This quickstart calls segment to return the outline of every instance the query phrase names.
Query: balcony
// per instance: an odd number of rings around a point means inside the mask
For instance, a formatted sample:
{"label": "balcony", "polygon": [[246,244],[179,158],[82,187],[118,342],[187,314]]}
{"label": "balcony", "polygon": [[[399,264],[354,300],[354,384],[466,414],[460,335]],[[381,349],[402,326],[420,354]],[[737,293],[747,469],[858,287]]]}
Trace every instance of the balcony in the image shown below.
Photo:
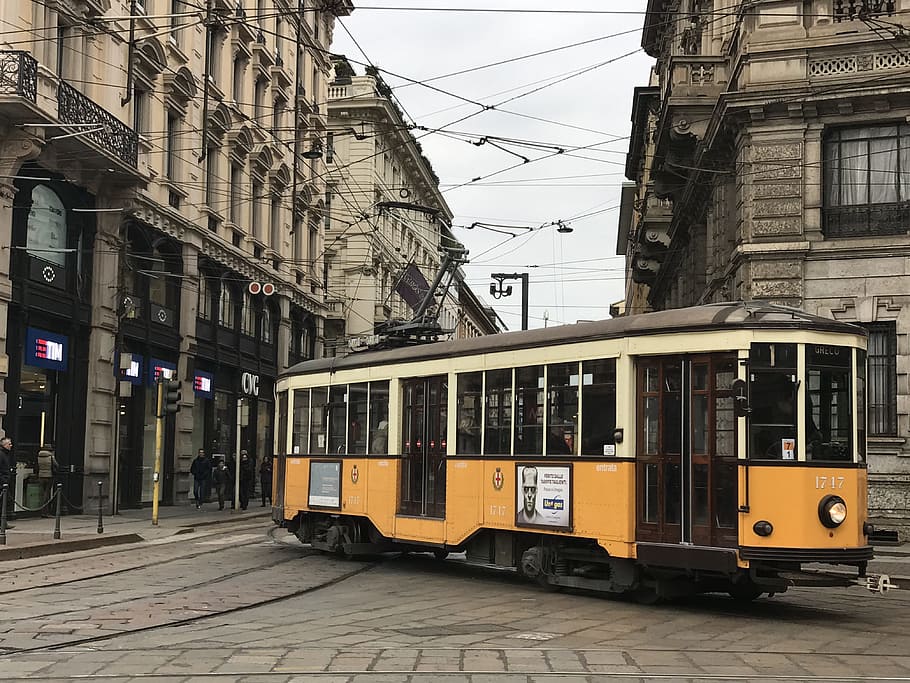
{"label": "balcony", "polygon": [[910,203],[888,203],[882,204],[847,206],[829,206],[824,209],[824,233],[827,238],[905,235],[910,231]]}
{"label": "balcony", "polygon": [[138,163],[138,137],[135,132],[110,113],[95,103],[64,81],[60,81],[58,88],[58,116],[61,123],[68,124],[96,124],[97,127],[86,128],[83,137],[97,144],[99,147],[134,169]]}
{"label": "balcony", "polygon": [[0,51],[0,96],[7,96],[11,95],[22,97],[34,104],[37,100],[37,83],[38,63],[30,54],[24,51]]}
{"label": "balcony", "polygon": [[896,0],[833,0],[832,15],[836,23],[853,20],[864,19],[879,16],[889,16],[895,13]]}

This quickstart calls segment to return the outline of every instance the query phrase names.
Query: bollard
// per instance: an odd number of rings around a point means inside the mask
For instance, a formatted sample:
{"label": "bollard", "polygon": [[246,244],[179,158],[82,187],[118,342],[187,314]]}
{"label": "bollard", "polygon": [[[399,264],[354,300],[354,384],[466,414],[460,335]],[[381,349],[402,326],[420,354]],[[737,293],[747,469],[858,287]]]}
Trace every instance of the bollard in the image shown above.
{"label": "bollard", "polygon": [[62,502],[62,484],[58,483],[56,486],[56,502],[55,525],[54,535],[53,536],[54,540],[59,540],[61,537],[60,523]]}
{"label": "bollard", "polygon": [[0,492],[0,505],[3,509],[0,509],[0,545],[6,545],[7,513],[7,506],[8,484],[3,484],[2,488],[2,492]]}
{"label": "bollard", "polygon": [[104,530],[103,526],[102,511],[102,488],[103,482],[98,480],[97,484],[98,488],[98,520],[97,533],[101,534]]}

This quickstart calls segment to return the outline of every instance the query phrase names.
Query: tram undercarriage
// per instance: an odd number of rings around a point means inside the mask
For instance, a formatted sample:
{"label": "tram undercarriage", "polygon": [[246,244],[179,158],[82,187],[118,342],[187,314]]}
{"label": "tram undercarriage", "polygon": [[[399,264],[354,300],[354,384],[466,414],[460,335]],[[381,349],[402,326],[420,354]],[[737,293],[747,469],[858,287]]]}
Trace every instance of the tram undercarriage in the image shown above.
{"label": "tram undercarriage", "polygon": [[[480,530],[462,546],[453,547],[401,542],[382,536],[369,520],[360,517],[309,512],[301,513],[286,525],[303,542],[318,550],[351,558],[391,552],[430,552],[442,560],[451,553],[465,552],[467,563],[481,566],[512,569],[528,579],[548,589],[568,588],[603,593],[630,595],[646,604],[704,593],[725,593],[740,601],[751,601],[765,594],[772,596],[794,586],[837,587],[861,585],[875,592],[883,592],[893,587],[887,577],[866,577],[866,562],[849,563],[857,573],[803,568],[799,562],[768,562],[752,561],[749,569],[740,568],[734,563],[722,570],[702,567],[662,565],[612,557],[591,539],[563,539],[544,534],[488,530]],[[732,553],[731,549],[715,549]]]}

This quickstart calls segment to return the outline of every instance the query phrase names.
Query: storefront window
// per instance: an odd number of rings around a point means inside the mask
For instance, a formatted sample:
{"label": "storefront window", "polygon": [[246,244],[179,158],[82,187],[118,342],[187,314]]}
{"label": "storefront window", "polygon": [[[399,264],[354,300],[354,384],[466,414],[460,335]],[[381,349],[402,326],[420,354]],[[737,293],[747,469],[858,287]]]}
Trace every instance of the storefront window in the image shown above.
{"label": "storefront window", "polygon": [[371,382],[369,386],[369,394],[370,454],[388,454],[388,429],[389,407],[389,381]]}
{"label": "storefront window", "polygon": [[368,394],[368,385],[364,383],[350,385],[349,390],[348,444],[348,453],[361,455],[366,453],[366,433]]}
{"label": "storefront window", "polygon": [[256,454],[258,463],[271,458],[273,454],[273,435],[272,431],[273,417],[273,402],[260,399],[257,400],[257,409]]}
{"label": "storefront window", "polygon": [[35,456],[42,445],[55,444],[57,392],[55,371],[27,366],[23,366],[20,374],[18,415],[15,438],[16,452],[27,453],[29,457]]}
{"label": "storefront window", "polygon": [[215,399],[213,445],[214,453],[224,455],[231,453],[232,449],[233,419],[232,421],[233,409],[231,395],[222,391],[215,391]]}
{"label": "storefront window", "polygon": [[33,188],[31,195],[32,204],[29,213],[27,227],[27,241],[26,245],[29,255],[64,267],[66,255],[66,211],[63,203],[55,192],[45,185],[38,185]]}
{"label": "storefront window", "polygon": [[207,399],[198,395],[194,397],[193,418],[193,431],[191,435],[192,451],[194,455],[201,449],[205,449],[207,453],[211,454],[205,440],[205,423],[206,403]]}
{"label": "storefront window", "polygon": [[298,454],[307,453],[309,430],[310,402],[310,392],[307,388],[303,390],[295,390],[293,396],[293,429],[291,450],[292,454]]}

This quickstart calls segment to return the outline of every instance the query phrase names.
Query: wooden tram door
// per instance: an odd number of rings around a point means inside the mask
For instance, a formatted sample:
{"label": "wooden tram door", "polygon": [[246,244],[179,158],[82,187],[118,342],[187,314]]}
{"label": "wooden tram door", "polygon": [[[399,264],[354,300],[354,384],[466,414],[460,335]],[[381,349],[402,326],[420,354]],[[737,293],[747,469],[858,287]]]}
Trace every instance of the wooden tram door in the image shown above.
{"label": "wooden tram door", "polygon": [[440,518],[445,518],[446,484],[447,376],[405,380],[402,387],[403,400],[402,421],[402,456],[399,487],[399,514]]}
{"label": "wooden tram door", "polygon": [[637,367],[637,448],[636,493],[637,540],[655,542],[731,547],[737,544],[737,493],[736,424],[733,410],[732,383],[736,376],[736,354],[719,354],[641,358]]}

